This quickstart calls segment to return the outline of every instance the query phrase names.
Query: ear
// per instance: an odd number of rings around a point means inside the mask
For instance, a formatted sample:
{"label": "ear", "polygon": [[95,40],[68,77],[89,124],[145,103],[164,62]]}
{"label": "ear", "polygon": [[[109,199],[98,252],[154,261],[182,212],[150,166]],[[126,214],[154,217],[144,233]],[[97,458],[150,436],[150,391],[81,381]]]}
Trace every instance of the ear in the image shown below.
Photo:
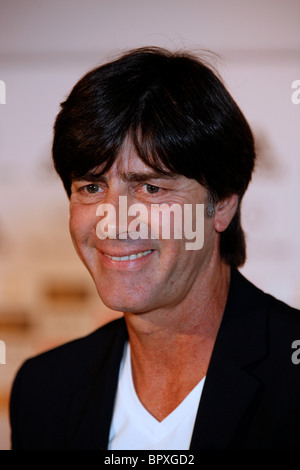
{"label": "ear", "polygon": [[238,206],[239,201],[237,193],[226,198],[218,202],[215,207],[214,227],[217,232],[222,232],[226,230],[235,214]]}

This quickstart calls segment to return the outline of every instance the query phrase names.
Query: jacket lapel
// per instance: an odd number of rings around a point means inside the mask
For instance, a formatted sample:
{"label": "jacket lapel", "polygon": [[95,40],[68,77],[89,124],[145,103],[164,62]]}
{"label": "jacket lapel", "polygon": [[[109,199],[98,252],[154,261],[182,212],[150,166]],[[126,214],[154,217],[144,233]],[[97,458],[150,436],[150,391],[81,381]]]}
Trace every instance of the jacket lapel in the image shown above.
{"label": "jacket lapel", "polygon": [[190,450],[211,449],[227,449],[232,441],[242,420],[259,392],[261,386],[259,381],[248,372],[252,364],[262,358],[266,352],[265,335],[267,315],[266,296],[251,284],[237,271],[232,271],[230,290],[226,307],[221,325],[216,341],[208,371],[197,415]]}
{"label": "jacket lapel", "polygon": [[67,440],[66,447],[71,450],[102,450],[107,449],[110,428],[116,391],[117,387],[120,363],[123,355],[124,344],[127,338],[127,333],[124,320],[122,319],[113,323],[113,328],[108,327],[100,341],[101,345],[101,350],[99,350],[99,345],[95,343],[95,348],[92,352],[91,359],[89,363],[88,372],[86,379],[82,381],[84,385],[74,393],[70,409],[70,416],[68,425]]}
{"label": "jacket lapel", "polygon": [[214,358],[214,363],[211,368],[210,374],[207,377],[197,416],[190,448],[191,450],[212,449],[222,450],[228,448],[243,415],[258,391],[260,387],[259,382],[246,373],[240,370],[221,358]]}

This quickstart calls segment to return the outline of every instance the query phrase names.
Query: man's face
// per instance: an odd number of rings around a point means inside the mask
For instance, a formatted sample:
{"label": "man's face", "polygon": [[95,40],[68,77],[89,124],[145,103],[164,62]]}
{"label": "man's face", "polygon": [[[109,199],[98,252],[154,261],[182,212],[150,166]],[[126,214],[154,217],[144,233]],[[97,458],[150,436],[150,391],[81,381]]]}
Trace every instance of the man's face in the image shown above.
{"label": "man's face", "polygon": [[[133,239],[129,236],[125,239],[120,239],[123,228],[118,225],[119,196],[126,196],[128,207],[139,202],[149,209],[152,204],[178,204],[184,209],[184,204],[205,204],[207,192],[197,181],[183,176],[163,176],[146,165],[138,156],[133,146],[128,141],[124,146],[119,156],[109,171],[97,179],[73,180],[70,204],[70,232],[77,252],[93,278],[102,301],[111,309],[125,312],[142,313],[162,308],[174,308],[187,298],[192,297],[211,260],[215,244],[215,235],[213,219],[205,219],[204,238],[204,246],[199,250],[186,250],[186,238],[172,239]],[[109,227],[118,235],[115,237],[109,236],[105,239],[100,239],[96,232],[100,217],[95,214],[100,204],[112,204],[116,209],[116,227]]]}

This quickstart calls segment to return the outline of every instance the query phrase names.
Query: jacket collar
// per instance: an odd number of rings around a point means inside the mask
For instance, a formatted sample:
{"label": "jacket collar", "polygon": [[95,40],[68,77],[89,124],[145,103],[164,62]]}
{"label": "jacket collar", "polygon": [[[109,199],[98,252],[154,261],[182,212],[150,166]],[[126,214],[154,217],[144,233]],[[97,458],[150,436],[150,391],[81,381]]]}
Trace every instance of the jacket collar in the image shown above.
{"label": "jacket collar", "polygon": [[[265,355],[266,301],[266,296],[249,282],[237,270],[232,270],[229,293],[224,314],[212,355],[197,415],[190,450],[226,448],[238,426],[239,421],[260,388],[260,383],[247,372],[247,366]],[[99,330],[102,336],[101,341],[97,335],[89,364],[89,376],[83,382],[82,388],[75,391],[70,408],[70,416],[66,444],[67,448],[88,450],[107,449],[110,426],[118,380],[119,369],[125,343],[128,338],[124,319],[120,319]],[[99,352],[100,341],[103,348]]]}
{"label": "jacket collar", "polygon": [[83,377],[82,387],[75,391],[70,407],[70,413],[67,432],[67,437],[66,448],[70,450],[103,450],[107,449],[111,421],[112,419],[115,396],[117,388],[120,364],[123,356],[124,345],[128,337],[124,319],[122,318],[101,328],[95,332],[93,338],[95,343],[90,345],[91,350],[91,354],[87,369],[88,374]]}
{"label": "jacket collar", "polygon": [[232,270],[230,288],[227,303],[211,359],[197,415],[190,450],[207,449],[227,449],[241,419],[259,391],[261,384],[255,377],[248,372],[249,366],[265,356],[266,350],[267,297],[249,282],[237,270]]}

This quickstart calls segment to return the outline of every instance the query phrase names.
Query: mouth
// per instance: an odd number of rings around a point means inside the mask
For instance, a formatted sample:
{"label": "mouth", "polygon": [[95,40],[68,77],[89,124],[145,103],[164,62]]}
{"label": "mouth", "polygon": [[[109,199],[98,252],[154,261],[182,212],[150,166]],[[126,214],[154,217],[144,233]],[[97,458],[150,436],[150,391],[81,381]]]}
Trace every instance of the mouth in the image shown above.
{"label": "mouth", "polygon": [[150,254],[153,250],[146,250],[146,251],[135,253],[129,255],[121,256],[113,256],[109,255],[106,253],[104,253],[105,256],[114,261],[132,261],[146,256]]}

